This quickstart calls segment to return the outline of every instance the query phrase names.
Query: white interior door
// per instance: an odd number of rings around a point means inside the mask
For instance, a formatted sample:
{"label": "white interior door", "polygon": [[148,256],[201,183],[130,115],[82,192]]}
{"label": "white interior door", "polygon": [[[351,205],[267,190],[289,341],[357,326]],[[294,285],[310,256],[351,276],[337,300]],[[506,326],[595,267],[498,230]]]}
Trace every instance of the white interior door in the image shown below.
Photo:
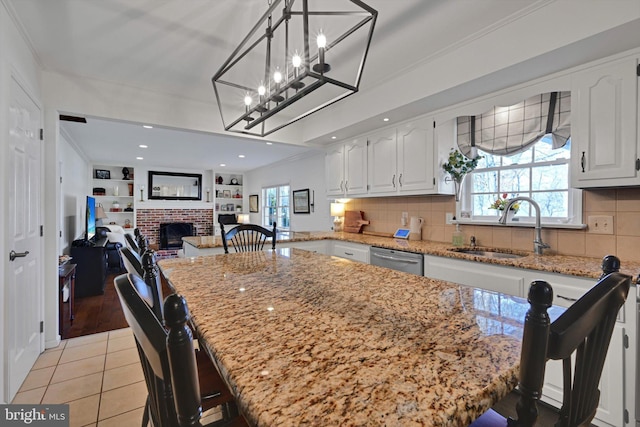
{"label": "white interior door", "polygon": [[6,226],[7,246],[10,253],[4,255],[7,265],[6,272],[5,324],[5,347],[7,351],[7,389],[6,394],[9,401],[12,399],[42,350],[40,323],[43,317],[42,292],[42,266],[43,240],[41,236],[41,143],[40,139],[41,115],[39,108],[18,83],[12,79],[10,92],[9,131],[8,145],[5,149],[8,190],[8,213]]}

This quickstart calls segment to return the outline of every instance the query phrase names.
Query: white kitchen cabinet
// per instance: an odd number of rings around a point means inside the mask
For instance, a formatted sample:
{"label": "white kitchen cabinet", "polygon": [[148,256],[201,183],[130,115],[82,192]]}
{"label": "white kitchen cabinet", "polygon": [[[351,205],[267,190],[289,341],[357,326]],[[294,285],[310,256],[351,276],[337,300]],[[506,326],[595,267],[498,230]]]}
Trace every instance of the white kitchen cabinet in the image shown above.
{"label": "white kitchen cabinet", "polygon": [[370,193],[378,193],[393,194],[397,192],[399,187],[396,163],[397,163],[397,152],[396,131],[395,127],[379,131],[368,136],[370,167],[371,165],[369,176]]}
{"label": "white kitchen cabinet", "polygon": [[464,285],[471,286],[515,296],[522,296],[525,281],[523,271],[509,267],[498,266],[476,262],[428,255],[424,255],[424,275],[431,278],[447,281]]}
{"label": "white kitchen cabinet", "polygon": [[333,241],[331,255],[351,260],[365,263],[369,263],[369,246],[367,245],[347,242],[337,241]]}
{"label": "white kitchen cabinet", "polygon": [[572,168],[571,175],[573,187],[580,188],[640,185],[640,178],[638,172],[640,165],[638,143],[636,132],[638,120],[638,62],[636,57],[612,62],[577,73],[572,82],[572,150],[571,154]]}
{"label": "white kitchen cabinet", "polygon": [[367,142],[365,138],[360,138],[347,142],[334,145],[329,148],[325,156],[325,172],[327,187],[327,195],[339,197],[367,194],[367,167],[368,163],[367,148]]}
{"label": "white kitchen cabinet", "polygon": [[384,129],[368,136],[369,146],[369,193],[379,195],[412,194],[424,194],[432,192],[435,186],[435,176],[433,123],[432,119],[420,119],[403,123],[398,127]]}

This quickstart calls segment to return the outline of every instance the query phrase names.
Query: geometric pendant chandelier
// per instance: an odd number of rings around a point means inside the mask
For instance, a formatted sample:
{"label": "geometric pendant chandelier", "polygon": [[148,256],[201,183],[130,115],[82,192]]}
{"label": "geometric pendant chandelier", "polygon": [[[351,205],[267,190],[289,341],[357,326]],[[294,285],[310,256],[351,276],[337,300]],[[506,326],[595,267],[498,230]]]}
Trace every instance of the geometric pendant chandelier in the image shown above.
{"label": "geometric pendant chandelier", "polygon": [[357,92],[363,72],[377,17],[377,11],[358,0],[270,0],[266,11],[212,78],[213,85],[225,130],[264,137]]}

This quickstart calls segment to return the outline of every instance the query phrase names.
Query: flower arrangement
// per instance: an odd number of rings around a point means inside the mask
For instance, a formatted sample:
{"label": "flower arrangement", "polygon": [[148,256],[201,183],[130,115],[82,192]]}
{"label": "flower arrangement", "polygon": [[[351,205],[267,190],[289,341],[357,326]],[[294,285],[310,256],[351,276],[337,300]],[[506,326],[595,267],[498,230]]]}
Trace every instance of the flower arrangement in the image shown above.
{"label": "flower arrangement", "polygon": [[477,156],[473,159],[469,159],[456,149],[452,149],[449,154],[448,161],[442,165],[443,169],[448,173],[454,181],[460,183],[466,174],[474,170],[477,166],[478,161],[485,156]]}
{"label": "flower arrangement", "polygon": [[[494,209],[503,210],[505,209],[510,199],[507,193],[503,193],[502,196],[497,198],[489,207],[490,209]],[[511,206],[510,210],[516,212],[519,210],[520,204],[518,201]]]}

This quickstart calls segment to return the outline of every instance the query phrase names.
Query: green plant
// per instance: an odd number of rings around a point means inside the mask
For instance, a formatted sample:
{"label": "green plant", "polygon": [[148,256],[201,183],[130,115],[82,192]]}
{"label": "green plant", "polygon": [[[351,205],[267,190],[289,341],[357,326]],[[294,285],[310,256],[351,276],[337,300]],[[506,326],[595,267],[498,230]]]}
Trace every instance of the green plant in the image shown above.
{"label": "green plant", "polygon": [[472,159],[469,159],[456,149],[452,149],[449,154],[448,161],[442,165],[443,169],[451,176],[451,178],[457,182],[461,182],[465,175],[473,170],[477,167],[478,161],[484,157],[479,155]]}

